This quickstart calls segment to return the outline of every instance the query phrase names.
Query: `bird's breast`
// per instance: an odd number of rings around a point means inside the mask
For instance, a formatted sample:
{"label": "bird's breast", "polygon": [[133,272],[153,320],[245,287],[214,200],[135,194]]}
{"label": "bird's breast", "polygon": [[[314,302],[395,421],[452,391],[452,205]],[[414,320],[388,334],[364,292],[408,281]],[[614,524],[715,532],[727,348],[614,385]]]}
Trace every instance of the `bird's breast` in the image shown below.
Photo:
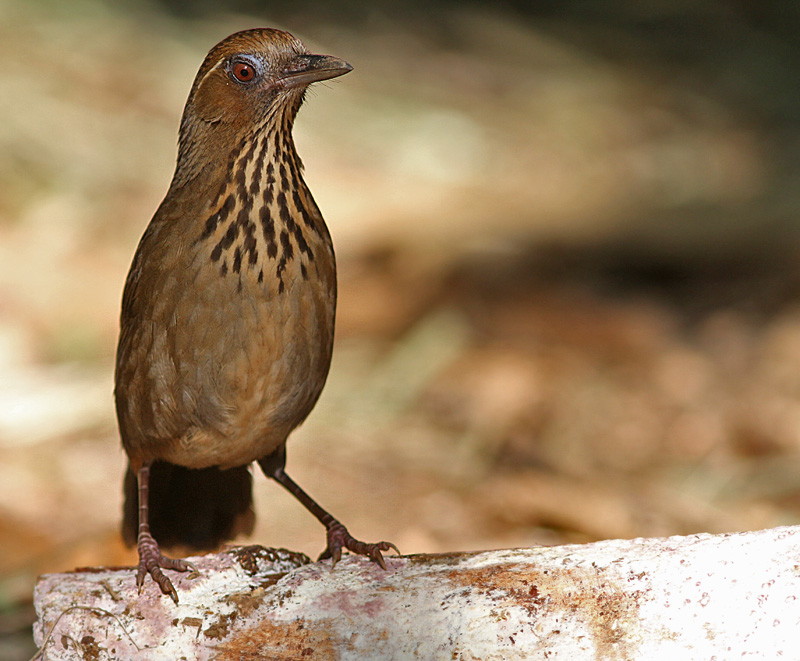
{"label": "bird's breast", "polygon": [[118,404],[131,412],[127,417],[138,424],[139,445],[146,457],[165,460],[191,467],[243,465],[276,449],[313,408],[325,383],[331,358],[336,300],[335,260],[329,235],[307,189],[266,187],[272,193],[255,195],[239,181],[235,190],[221,195],[192,240],[185,240],[179,249],[163,244],[141,263],[136,310],[123,319],[123,334],[118,361]]}

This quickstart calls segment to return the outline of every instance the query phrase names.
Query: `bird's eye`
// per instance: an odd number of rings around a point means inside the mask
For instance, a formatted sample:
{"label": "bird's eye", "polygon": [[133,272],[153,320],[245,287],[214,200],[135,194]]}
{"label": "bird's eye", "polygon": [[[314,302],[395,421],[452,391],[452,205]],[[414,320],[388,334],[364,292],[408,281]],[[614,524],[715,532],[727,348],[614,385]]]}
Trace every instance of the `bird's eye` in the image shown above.
{"label": "bird's eye", "polygon": [[230,70],[231,74],[236,81],[244,83],[252,82],[256,76],[256,69],[254,65],[248,62],[242,61],[235,61]]}

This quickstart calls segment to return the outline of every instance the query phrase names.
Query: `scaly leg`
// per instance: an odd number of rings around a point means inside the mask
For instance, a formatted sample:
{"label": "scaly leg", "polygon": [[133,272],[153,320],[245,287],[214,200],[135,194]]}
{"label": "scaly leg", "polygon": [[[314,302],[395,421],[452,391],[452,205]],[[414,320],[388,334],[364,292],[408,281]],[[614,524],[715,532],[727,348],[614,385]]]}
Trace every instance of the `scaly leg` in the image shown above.
{"label": "scaly leg", "polygon": [[260,460],[259,463],[265,475],[275,480],[291,493],[309,511],[327,528],[327,547],[317,560],[332,558],[334,566],[341,558],[342,550],[345,548],[356,554],[367,556],[385,570],[386,566],[382,553],[391,549],[399,554],[397,547],[391,542],[366,543],[358,540],[351,536],[346,527],[320,506],[293,480],[286,473],[284,469],[286,458],[285,447],[281,447],[272,454]]}
{"label": "scaly leg", "polygon": [[138,489],[138,510],[139,516],[137,546],[139,559],[136,581],[140,593],[141,593],[146,575],[150,574],[163,593],[169,595],[177,605],[178,595],[170,579],[163,573],[161,569],[170,569],[180,571],[195,571],[194,567],[185,560],[169,558],[161,554],[159,545],[150,532],[149,521],[149,486],[150,464],[145,464],[137,471]]}

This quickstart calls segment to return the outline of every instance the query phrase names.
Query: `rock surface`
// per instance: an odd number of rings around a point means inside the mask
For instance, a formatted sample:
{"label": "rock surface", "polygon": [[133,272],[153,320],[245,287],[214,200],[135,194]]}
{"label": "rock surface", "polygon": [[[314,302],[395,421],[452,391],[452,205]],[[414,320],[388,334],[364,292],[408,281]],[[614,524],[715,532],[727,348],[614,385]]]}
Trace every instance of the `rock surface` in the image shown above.
{"label": "rock surface", "polygon": [[346,557],[331,571],[330,562],[310,563],[304,555],[250,545],[192,559],[199,575],[171,574],[181,600],[177,606],[149,580],[138,596],[132,568],[94,569],[42,576],[37,586],[35,638],[42,659],[498,659],[626,659],[797,658],[797,632],[800,628],[800,528],[781,528],[749,533],[608,541],[585,545],[387,558],[388,572],[362,558]]}

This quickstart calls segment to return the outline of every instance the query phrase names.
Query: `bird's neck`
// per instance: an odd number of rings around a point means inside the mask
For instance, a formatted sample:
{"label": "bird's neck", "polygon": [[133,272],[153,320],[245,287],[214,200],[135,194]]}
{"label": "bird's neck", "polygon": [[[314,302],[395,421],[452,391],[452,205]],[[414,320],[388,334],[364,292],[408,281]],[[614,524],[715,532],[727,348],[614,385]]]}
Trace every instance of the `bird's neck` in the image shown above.
{"label": "bird's neck", "polygon": [[281,294],[290,278],[307,278],[316,258],[329,261],[333,270],[333,252],[327,229],[302,175],[302,164],[296,152],[291,133],[291,120],[285,120],[267,125],[238,142],[229,152],[228,159],[216,164],[212,171],[200,173],[184,183],[177,175],[172,185],[180,187],[179,197],[191,208],[195,199],[206,199],[202,209],[198,208],[192,226],[184,229],[192,238],[193,243],[216,264],[222,277],[239,277],[239,284],[246,275],[259,283],[275,282],[276,292]]}

